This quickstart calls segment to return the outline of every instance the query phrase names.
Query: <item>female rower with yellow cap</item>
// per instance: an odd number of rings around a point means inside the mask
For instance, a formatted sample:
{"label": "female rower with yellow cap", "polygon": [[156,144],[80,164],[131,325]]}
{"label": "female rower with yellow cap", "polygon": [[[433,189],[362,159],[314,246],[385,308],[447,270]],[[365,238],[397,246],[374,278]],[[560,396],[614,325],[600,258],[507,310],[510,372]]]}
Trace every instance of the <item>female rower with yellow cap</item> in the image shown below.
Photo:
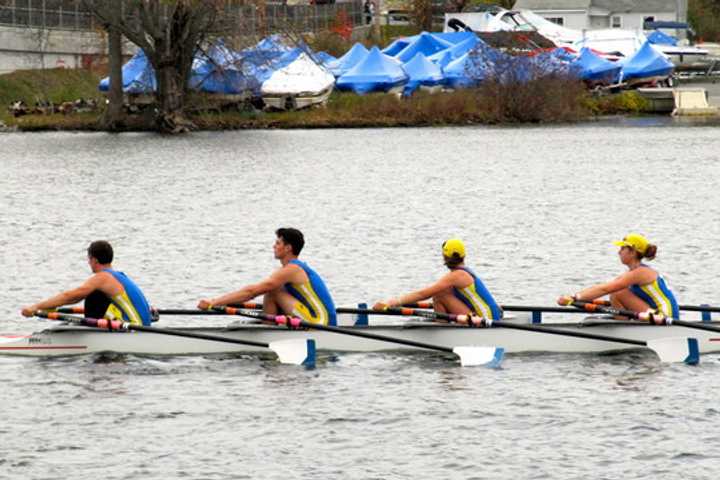
{"label": "female rower with yellow cap", "polygon": [[622,263],[628,267],[628,271],[609,282],[593,286],[585,289],[572,296],[563,296],[557,299],[560,305],[570,305],[574,300],[589,301],[610,294],[611,305],[616,308],[631,310],[638,313],[653,310],[673,318],[679,318],[679,307],[674,295],[658,272],[642,262],[643,259],[651,260],[655,258],[657,251],[657,247],[649,242],[644,236],[636,233],[631,233],[622,240],[612,243],[620,248],[618,254]]}
{"label": "female rower with yellow cap", "polygon": [[496,320],[502,318],[502,310],[478,276],[464,265],[465,253],[465,247],[462,241],[458,239],[450,239],[442,244],[442,251],[444,262],[450,271],[433,284],[419,290],[401,296],[376,303],[373,308],[377,310],[409,304],[432,298],[434,310],[438,312],[466,315],[473,315],[488,319]]}

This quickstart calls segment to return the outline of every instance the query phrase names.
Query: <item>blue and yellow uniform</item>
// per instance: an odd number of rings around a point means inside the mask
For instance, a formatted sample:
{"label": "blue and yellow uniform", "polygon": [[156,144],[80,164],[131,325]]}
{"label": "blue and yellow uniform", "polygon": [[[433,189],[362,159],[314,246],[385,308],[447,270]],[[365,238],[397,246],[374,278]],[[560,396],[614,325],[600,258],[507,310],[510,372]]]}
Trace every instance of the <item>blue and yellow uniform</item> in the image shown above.
{"label": "blue and yellow uniform", "polygon": [[293,309],[293,314],[308,322],[333,326],[337,325],[335,305],[325,284],[319,275],[304,262],[296,259],[289,262],[302,268],[308,278],[307,282],[299,284],[285,283],[285,290],[298,300]]}
{"label": "blue and yellow uniform", "polygon": [[110,303],[104,316],[123,320],[132,324],[150,326],[152,322],[151,310],[148,302],[140,289],[128,276],[121,272],[111,269],[102,270],[109,273],[123,286],[123,292],[109,299]]}
{"label": "blue and yellow uniform", "polygon": [[470,309],[472,313],[487,319],[498,320],[502,318],[503,312],[481,280],[474,272],[465,267],[457,267],[452,270],[462,270],[470,274],[473,279],[473,283],[462,289],[453,288],[454,295],[466,305]]}
{"label": "blue and yellow uniform", "polygon": [[[664,279],[658,274],[656,279],[651,283],[644,285],[630,285],[629,290],[648,304],[650,308],[654,309],[665,315],[676,319],[679,318],[679,307],[674,295],[667,285]],[[644,264],[640,264],[641,267],[652,268]]]}

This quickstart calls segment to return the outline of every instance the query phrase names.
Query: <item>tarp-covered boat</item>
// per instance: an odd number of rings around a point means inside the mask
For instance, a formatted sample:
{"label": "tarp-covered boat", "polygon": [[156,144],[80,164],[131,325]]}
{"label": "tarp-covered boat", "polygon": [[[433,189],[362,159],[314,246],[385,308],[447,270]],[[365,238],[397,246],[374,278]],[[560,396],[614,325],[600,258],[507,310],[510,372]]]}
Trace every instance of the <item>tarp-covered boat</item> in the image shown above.
{"label": "tarp-covered boat", "polygon": [[441,51],[445,50],[453,46],[451,43],[441,40],[435,36],[427,32],[422,32],[416,39],[409,44],[394,57],[404,63],[410,61],[418,52],[425,56],[429,56]]}
{"label": "tarp-covered boat", "polygon": [[649,42],[645,42],[641,48],[631,57],[622,61],[622,81],[632,83],[647,83],[665,80],[671,75],[675,65],[664,55],[653,47]]}
{"label": "tarp-covered boat", "polygon": [[275,71],[262,85],[261,90],[264,103],[270,108],[290,110],[303,108],[326,101],[333,89],[335,82],[335,77],[326,69],[316,63],[305,53],[301,53],[295,60],[286,66]]}
{"label": "tarp-covered boat", "polygon": [[404,95],[410,95],[416,90],[421,87],[429,87],[427,88],[437,87],[443,83],[444,77],[441,67],[436,64],[431,62],[421,53],[417,53],[413,59],[406,63],[403,67],[409,78],[403,92]]}
{"label": "tarp-covered boat", "polygon": [[367,48],[360,43],[355,43],[345,54],[333,62],[329,62],[327,66],[332,74],[336,77],[339,77],[354,67],[367,56],[368,52]]}
{"label": "tarp-covered boat", "polygon": [[365,57],[357,65],[337,79],[336,85],[339,89],[350,90],[360,94],[376,91],[390,91],[400,86],[406,82],[408,77],[401,65],[394,59],[382,53],[377,47],[373,47]]}
{"label": "tarp-covered boat", "polygon": [[588,47],[581,49],[579,56],[572,64],[581,79],[592,84],[614,84],[618,82],[623,65],[616,62],[612,62],[595,55]]}
{"label": "tarp-covered boat", "polygon": [[[127,94],[148,94],[157,90],[157,83],[154,70],[143,50],[141,48],[122,68],[122,74],[123,92]],[[109,76],[101,80],[99,86],[99,90],[105,92],[109,91]]]}

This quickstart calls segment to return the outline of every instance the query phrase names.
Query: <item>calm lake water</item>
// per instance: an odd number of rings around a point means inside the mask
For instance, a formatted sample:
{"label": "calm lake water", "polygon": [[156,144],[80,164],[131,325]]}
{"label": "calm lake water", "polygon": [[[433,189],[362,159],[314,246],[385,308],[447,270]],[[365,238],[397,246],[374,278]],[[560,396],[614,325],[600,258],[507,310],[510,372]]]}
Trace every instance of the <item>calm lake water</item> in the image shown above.
{"label": "calm lake water", "polygon": [[[466,240],[469,265],[477,270],[501,303],[552,305],[556,297],[623,272],[611,242],[631,231],[641,231],[660,247],[654,265],[664,274],[683,304],[720,303],[718,240],[720,233],[720,129],[716,126],[678,125],[661,118],[558,127],[317,130],[201,133],[175,138],[144,134],[0,134],[0,332],[28,332],[47,327],[49,322],[20,318],[19,308],[79,283],[88,276],[85,251],[89,241],[105,237],[115,246],[115,266],[135,278],[156,307],[193,308],[199,298],[216,295],[261,278],[277,266],[271,251],[277,226],[296,226],[304,231],[307,243],[302,256],[324,276],[339,306],[370,302],[419,287],[443,274],[439,248],[443,240],[454,235]],[[252,356],[150,358],[112,355],[52,359],[0,358],[0,478],[146,479],[185,478],[347,479],[476,478],[714,478],[720,463],[716,385],[720,382],[720,356],[706,355],[698,367],[660,364],[651,353],[638,352],[615,355],[510,355],[499,370],[461,367],[440,355],[345,354],[321,358],[315,370],[305,370]],[[162,325],[223,324],[227,319],[162,318]]]}

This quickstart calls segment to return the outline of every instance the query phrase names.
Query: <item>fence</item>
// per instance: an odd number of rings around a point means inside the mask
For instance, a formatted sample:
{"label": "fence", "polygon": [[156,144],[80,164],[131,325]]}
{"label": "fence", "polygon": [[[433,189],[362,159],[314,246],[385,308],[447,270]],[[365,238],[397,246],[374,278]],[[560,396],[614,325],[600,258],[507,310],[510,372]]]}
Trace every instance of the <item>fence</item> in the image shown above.
{"label": "fence", "polygon": [[[266,35],[291,29],[298,32],[314,32],[326,30],[336,26],[338,19],[342,19],[349,27],[353,28],[363,24],[362,0],[347,0],[340,3],[313,5],[287,5],[279,3],[260,2],[254,5],[231,1],[227,2],[226,15],[233,15],[237,18],[236,25],[245,35]],[[86,31],[97,31],[102,26],[85,5],[83,0],[0,0],[0,25],[22,28],[56,29]]]}

